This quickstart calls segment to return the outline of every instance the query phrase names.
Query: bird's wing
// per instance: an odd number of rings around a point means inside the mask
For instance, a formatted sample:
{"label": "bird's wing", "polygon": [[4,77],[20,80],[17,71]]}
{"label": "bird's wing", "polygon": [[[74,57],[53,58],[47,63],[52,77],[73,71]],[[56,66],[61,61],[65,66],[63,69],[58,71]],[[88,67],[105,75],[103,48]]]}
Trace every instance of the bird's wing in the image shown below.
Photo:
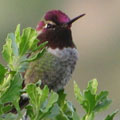
{"label": "bird's wing", "polygon": [[48,74],[49,76],[55,74],[55,72],[57,72],[55,69],[55,65],[59,63],[56,63],[57,60],[55,59],[59,59],[58,58],[50,53],[46,52],[41,58],[37,60],[30,63],[28,68],[25,74],[25,82],[24,80],[25,85],[29,83],[35,83],[39,80],[42,80],[40,81],[44,82],[46,81],[41,81],[46,78],[47,79],[48,79],[47,76]]}

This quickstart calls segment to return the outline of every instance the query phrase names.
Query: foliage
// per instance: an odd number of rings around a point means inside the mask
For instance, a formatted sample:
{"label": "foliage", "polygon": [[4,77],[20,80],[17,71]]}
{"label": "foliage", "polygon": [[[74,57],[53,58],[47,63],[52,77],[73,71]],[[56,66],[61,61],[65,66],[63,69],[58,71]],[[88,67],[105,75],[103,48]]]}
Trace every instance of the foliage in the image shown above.
{"label": "foliage", "polygon": [[[76,82],[74,82],[74,93],[76,98],[78,102],[83,108],[85,111],[85,115],[82,117],[79,116],[75,108],[71,102],[66,99],[66,95],[63,90],[62,90],[57,93],[53,91],[49,91],[49,89],[46,85],[42,90],[38,85],[34,84],[29,84],[24,88],[26,89],[22,90],[23,77],[22,77],[21,73],[25,72],[29,63],[35,60],[41,58],[44,53],[46,50],[45,46],[47,42],[42,44],[39,46],[37,46],[38,42],[37,36],[37,32],[34,29],[30,28],[25,28],[22,32],[22,34],[20,34],[20,25],[18,25],[16,29],[15,33],[9,33],[6,39],[6,43],[3,47],[2,55],[7,64],[6,68],[4,65],[0,64],[0,120],[19,120],[23,117],[23,113],[20,108],[19,103],[20,97],[23,91],[27,94],[30,100],[29,99],[29,104],[24,108],[26,111],[28,117],[32,120],[94,120],[96,113],[101,111],[107,108],[111,102],[111,101],[108,97],[108,92],[106,91],[102,91],[99,93],[97,93],[98,82],[95,79],[90,81],[89,82],[87,87],[82,93]],[[116,115],[117,111],[112,114],[107,116],[104,120],[113,120],[114,116]],[[17,111],[18,114],[16,114],[10,113],[10,110],[14,107],[15,107]],[[35,52],[37,53],[35,54],[31,54]]]}

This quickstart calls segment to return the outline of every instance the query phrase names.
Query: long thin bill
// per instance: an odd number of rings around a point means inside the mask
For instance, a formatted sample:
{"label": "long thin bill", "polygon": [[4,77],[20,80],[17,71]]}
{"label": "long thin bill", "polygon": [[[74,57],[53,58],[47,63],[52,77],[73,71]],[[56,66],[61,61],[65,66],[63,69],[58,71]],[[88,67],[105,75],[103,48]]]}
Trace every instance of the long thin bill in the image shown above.
{"label": "long thin bill", "polygon": [[82,14],[72,19],[68,22],[65,24],[70,25],[77,20],[82,17],[86,15],[87,14]]}

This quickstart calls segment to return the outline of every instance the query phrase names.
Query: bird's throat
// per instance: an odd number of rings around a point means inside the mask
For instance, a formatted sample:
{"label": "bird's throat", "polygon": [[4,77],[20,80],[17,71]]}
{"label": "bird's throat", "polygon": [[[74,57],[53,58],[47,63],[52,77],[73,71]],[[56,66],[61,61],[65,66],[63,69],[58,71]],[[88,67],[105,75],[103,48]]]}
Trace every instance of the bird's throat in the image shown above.
{"label": "bird's throat", "polygon": [[44,43],[42,42],[48,41],[47,47],[49,47],[53,49],[59,48],[60,49],[66,48],[69,47],[74,48],[75,46],[72,40],[71,30],[69,29],[56,28],[55,30],[48,30],[44,31],[39,34],[38,39],[40,40],[39,44]]}

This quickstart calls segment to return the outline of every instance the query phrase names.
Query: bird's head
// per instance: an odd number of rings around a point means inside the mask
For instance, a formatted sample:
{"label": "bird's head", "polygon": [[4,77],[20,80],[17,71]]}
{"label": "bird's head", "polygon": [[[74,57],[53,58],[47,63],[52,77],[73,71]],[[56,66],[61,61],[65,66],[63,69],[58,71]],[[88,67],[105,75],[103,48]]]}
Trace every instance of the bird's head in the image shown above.
{"label": "bird's head", "polygon": [[80,15],[74,18],[75,19],[70,19],[66,14],[59,10],[50,10],[52,11],[48,11],[43,18],[38,24],[36,28],[36,29],[38,33],[38,38],[40,41],[39,45],[40,44],[43,42],[48,41],[48,45],[46,46],[53,48],[53,49],[58,48],[63,49],[65,47],[75,47],[75,46],[72,40],[71,29],[71,27],[72,23],[80,18],[86,14],[84,14]]}

